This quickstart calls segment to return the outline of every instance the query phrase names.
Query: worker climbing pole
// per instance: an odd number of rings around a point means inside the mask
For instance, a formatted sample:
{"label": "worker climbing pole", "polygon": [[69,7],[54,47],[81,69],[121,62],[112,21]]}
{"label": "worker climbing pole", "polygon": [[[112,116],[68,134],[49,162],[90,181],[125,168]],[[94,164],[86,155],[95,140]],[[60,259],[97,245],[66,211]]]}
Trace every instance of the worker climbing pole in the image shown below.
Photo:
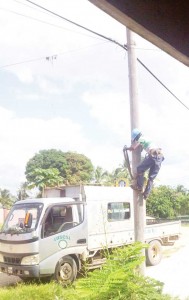
{"label": "worker climbing pole", "polygon": [[[146,155],[143,161],[137,166],[137,170],[136,179],[132,181],[131,187],[132,189],[142,193],[142,194],[145,200],[149,195],[151,191],[153,186],[153,182],[157,175],[161,167],[161,164],[164,159],[164,157],[161,148],[157,148],[151,141],[143,136],[141,131],[136,128],[132,130],[131,141],[131,146],[129,147],[125,146],[123,150],[126,161],[131,178],[133,179],[133,176],[131,172],[128,153],[127,152],[128,150],[133,151],[138,148],[140,148],[140,151],[144,150],[146,151]],[[145,187],[143,192],[144,180],[144,173],[149,169],[147,185]]]}

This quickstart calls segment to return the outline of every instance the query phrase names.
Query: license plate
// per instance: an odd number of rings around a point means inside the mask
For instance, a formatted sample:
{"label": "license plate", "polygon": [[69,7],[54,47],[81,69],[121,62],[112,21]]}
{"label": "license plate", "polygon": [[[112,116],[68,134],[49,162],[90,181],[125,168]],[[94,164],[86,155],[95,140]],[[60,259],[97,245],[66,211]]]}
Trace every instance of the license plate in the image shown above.
{"label": "license plate", "polygon": [[8,274],[12,274],[13,272],[13,271],[12,267],[8,267],[7,272]]}

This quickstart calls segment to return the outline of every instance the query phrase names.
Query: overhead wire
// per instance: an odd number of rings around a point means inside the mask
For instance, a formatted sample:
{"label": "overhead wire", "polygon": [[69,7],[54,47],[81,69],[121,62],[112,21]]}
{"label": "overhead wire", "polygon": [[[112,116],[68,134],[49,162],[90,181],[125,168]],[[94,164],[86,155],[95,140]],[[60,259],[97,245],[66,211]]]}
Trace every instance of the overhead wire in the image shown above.
{"label": "overhead wire", "polygon": [[[75,30],[69,29],[56,24],[51,23],[43,20],[41,20],[35,17],[30,16],[17,12],[14,11],[9,9],[0,7],[0,10],[3,10],[9,12],[13,14],[27,18],[41,23],[62,29],[68,31],[74,32],[78,34],[84,35],[89,37],[94,38],[94,34],[93,36],[88,34],[85,34],[81,32],[79,32]],[[18,2],[18,3],[22,4],[19,2]]]}
{"label": "overhead wire", "polygon": [[126,50],[125,45],[123,45],[115,40],[109,37],[104,36],[103,34],[97,33],[97,32],[90,29],[73,21],[66,18],[46,8],[29,0],[24,0],[27,2],[31,3],[36,6],[62,19],[80,28],[85,30],[102,38],[114,43],[118,45],[124,49]]}
{"label": "overhead wire", "polygon": [[[104,35],[90,29],[77,23],[62,16],[34,2],[29,0],[25,0],[25,1],[30,3],[60,18],[72,24],[90,32],[103,38],[111,42],[116,44],[121,47],[125,50],[128,51],[127,45],[123,45],[115,40],[111,38],[104,36]],[[153,77],[169,92],[181,105],[183,105],[188,111],[189,109],[189,107],[182,102],[164,83],[151,71],[150,70],[138,57],[137,60]]]}
{"label": "overhead wire", "polygon": [[67,51],[54,54],[44,56],[36,58],[26,60],[14,63],[12,63],[0,66],[0,69],[4,69],[5,68],[14,66],[22,64],[27,63],[38,61],[46,59],[46,60],[50,60],[52,58],[59,57],[57,56],[63,55],[69,53],[80,51],[80,50],[85,49],[91,47],[97,46],[106,43],[104,42],[105,43],[92,44],[94,45],[87,46],[80,48],[72,50]]}
{"label": "overhead wire", "polygon": [[[124,45],[120,43],[114,39],[111,38],[97,32],[86,27],[75,22],[56,13],[34,2],[29,0],[24,0],[27,2],[39,8],[43,11],[43,10],[51,14],[64,20],[76,26],[102,38],[117,45],[123,49],[127,51],[128,51],[127,45],[124,44]],[[137,60],[154,78],[171,94],[181,105],[183,105],[188,111],[189,109],[189,107],[182,102],[163,82],[142,62],[138,57]],[[10,66],[23,63],[23,62],[18,62],[20,63],[11,64],[0,67],[0,68],[4,68]],[[26,61],[25,62],[30,62],[42,59],[43,58],[39,58],[35,59]],[[55,25],[44,21],[41,21],[50,25],[57,26]],[[40,21],[40,20],[39,20],[35,18],[26,16],[29,18]],[[24,16],[24,15],[17,13],[18,14]]]}

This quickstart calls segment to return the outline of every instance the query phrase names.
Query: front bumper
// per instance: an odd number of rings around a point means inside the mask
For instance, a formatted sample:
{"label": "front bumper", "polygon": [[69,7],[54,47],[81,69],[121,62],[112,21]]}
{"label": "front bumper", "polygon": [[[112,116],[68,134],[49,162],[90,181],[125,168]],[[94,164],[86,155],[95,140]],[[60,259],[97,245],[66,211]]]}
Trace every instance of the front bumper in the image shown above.
{"label": "front bumper", "polygon": [[22,265],[14,265],[2,263],[0,263],[0,272],[2,272],[11,275],[19,276],[25,278],[39,278],[40,276],[40,272],[39,265],[26,266]]}

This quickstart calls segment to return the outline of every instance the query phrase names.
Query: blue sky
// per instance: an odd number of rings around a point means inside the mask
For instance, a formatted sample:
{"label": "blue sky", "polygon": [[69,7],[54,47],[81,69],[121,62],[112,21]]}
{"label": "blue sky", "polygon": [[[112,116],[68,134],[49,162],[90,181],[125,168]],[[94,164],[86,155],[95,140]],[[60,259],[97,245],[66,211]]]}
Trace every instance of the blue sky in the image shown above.
{"label": "blue sky", "polygon": [[[111,171],[123,162],[122,147],[130,142],[130,120],[127,55],[123,49],[114,44],[93,35],[39,9],[23,0],[0,0],[0,47],[1,51],[0,62],[0,78],[1,82],[0,99],[0,138],[1,142],[0,153],[0,187],[9,189],[14,194],[25,179],[24,174],[27,161],[40,150],[47,149],[60,149],[64,151],[74,151],[84,154],[91,159],[94,166],[100,166]],[[180,104],[141,66],[137,63],[138,92],[140,115],[140,126],[145,135],[149,136],[158,146],[162,147],[166,157],[158,178],[158,183],[174,186],[181,183],[188,188],[189,151],[187,137],[189,126],[189,111]],[[52,1],[41,0],[37,3],[71,20],[118,41],[122,44],[126,44],[126,28],[86,0],[56,0]],[[135,39],[137,56],[189,107],[188,68],[148,42],[136,35]]]}

